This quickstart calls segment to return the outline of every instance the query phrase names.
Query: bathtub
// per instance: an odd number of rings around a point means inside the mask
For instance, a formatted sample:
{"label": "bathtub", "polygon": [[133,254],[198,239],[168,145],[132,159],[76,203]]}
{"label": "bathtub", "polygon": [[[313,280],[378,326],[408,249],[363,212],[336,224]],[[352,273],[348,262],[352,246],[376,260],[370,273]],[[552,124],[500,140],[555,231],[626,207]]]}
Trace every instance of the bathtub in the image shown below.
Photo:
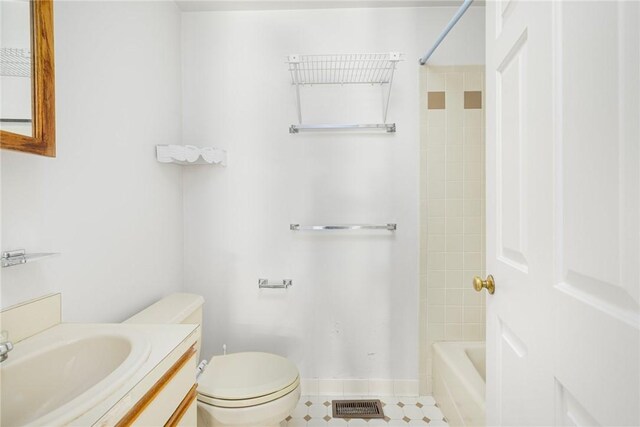
{"label": "bathtub", "polygon": [[466,426],[485,427],[485,342],[439,342],[433,344],[433,396],[451,427]]}

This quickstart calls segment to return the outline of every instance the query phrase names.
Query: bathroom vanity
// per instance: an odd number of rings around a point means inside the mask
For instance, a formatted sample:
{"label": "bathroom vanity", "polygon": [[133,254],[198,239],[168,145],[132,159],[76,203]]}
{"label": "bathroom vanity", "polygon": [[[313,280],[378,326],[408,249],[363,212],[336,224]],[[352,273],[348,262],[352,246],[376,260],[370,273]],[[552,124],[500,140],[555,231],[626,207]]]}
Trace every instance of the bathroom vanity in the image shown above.
{"label": "bathroom vanity", "polygon": [[[124,395],[117,395],[121,398],[93,425],[100,426],[174,426],[196,426],[196,392],[195,375],[197,362],[195,347],[198,327],[194,325],[194,328],[182,328],[178,335],[188,334],[184,338],[174,335],[179,342],[172,340],[145,368],[140,370],[146,375]],[[149,327],[158,328],[158,334],[167,337],[164,333],[165,326],[147,325],[143,326],[135,325],[149,331]],[[78,423],[72,425],[88,425],[82,422]],[[164,356],[156,365],[158,358]],[[134,325],[122,325],[128,328]]]}
{"label": "bathroom vanity", "polygon": [[0,324],[14,345],[7,358],[0,366],[2,382],[1,425],[131,426],[138,425],[195,426],[197,421],[195,376],[196,368],[196,348],[199,331],[199,325],[177,324],[171,325],[137,324],[77,324],[60,322],[61,297],[57,293],[3,310],[0,316]]}

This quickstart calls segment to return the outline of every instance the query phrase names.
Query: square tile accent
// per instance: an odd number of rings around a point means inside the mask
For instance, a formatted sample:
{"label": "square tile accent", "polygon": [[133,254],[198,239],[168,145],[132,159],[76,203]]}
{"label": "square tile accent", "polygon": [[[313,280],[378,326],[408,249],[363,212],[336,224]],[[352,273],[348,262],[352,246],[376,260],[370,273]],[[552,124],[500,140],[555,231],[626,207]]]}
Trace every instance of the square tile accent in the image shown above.
{"label": "square tile accent", "polygon": [[441,92],[429,91],[428,94],[428,104],[427,109],[445,109],[445,92]]}
{"label": "square tile accent", "polygon": [[464,109],[482,109],[482,91],[464,91]]}

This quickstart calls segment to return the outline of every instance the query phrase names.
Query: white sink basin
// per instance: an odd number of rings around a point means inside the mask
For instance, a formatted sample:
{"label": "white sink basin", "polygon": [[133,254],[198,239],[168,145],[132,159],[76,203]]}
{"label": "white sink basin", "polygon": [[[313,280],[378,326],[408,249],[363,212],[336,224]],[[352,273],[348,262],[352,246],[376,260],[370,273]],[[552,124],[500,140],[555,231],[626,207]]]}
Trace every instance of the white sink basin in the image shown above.
{"label": "white sink basin", "polygon": [[75,331],[64,330],[58,331],[50,330],[17,344],[7,360],[0,365],[1,405],[1,426],[40,425],[59,425],[67,423],[93,407],[112,393],[137,370],[149,355],[150,345],[144,336],[133,331],[110,330],[108,325],[96,325],[95,328],[81,328]]}

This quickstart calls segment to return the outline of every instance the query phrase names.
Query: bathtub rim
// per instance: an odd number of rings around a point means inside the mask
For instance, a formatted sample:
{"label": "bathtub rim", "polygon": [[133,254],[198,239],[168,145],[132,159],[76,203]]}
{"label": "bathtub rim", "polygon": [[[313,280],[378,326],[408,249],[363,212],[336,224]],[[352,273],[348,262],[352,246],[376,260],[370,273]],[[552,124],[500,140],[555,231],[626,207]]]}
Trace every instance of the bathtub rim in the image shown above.
{"label": "bathtub rim", "polygon": [[[436,353],[445,365],[453,371],[459,381],[464,384],[466,389],[474,401],[484,409],[486,406],[486,384],[465,351],[469,348],[478,348],[482,347],[486,348],[485,342],[479,341],[440,341],[432,344],[435,359]],[[486,371],[486,352],[485,354],[485,373]],[[436,373],[433,373],[434,378]]]}

